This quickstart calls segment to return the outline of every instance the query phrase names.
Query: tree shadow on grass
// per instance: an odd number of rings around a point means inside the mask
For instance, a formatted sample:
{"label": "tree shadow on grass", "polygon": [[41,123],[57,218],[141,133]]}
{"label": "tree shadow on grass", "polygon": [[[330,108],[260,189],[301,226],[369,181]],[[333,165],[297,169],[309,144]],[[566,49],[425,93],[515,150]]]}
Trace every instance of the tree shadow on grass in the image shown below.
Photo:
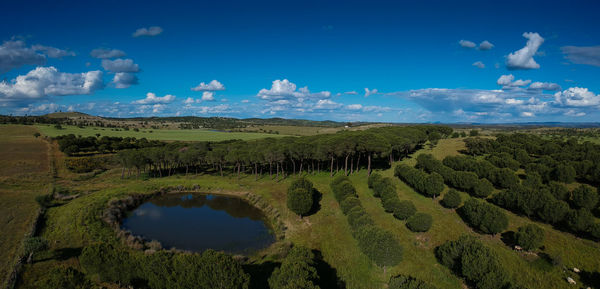
{"label": "tree shadow on grass", "polygon": [[584,284],[593,288],[600,288],[600,272],[581,271],[580,275],[581,281]]}
{"label": "tree shadow on grass", "polygon": [[337,274],[337,270],[329,265],[328,263],[323,260],[323,257],[321,252],[317,250],[311,250],[315,256],[315,266],[317,270],[319,277],[319,281],[317,285],[321,288],[330,288],[345,289],[346,285],[344,281],[339,278]]}
{"label": "tree shadow on grass", "polygon": [[501,234],[501,239],[504,244],[513,249],[516,244],[515,233],[514,231],[508,231]]}
{"label": "tree shadow on grass", "polygon": [[320,202],[322,199],[322,193],[317,190],[318,189],[313,188],[312,194],[313,200],[313,204],[310,210],[305,216],[310,216],[317,213],[321,208]]}

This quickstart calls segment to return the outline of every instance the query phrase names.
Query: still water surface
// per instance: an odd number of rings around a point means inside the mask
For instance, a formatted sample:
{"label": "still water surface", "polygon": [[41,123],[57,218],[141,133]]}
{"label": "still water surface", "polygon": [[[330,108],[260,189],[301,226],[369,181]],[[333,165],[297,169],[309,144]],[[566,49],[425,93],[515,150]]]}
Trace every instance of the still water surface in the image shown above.
{"label": "still water surface", "polygon": [[153,198],[132,211],[122,223],[122,228],[150,240],[157,240],[166,248],[174,247],[178,249],[194,251],[203,251],[207,249],[222,250],[229,253],[238,254],[250,254],[267,247],[274,242],[274,236],[266,224],[266,220],[262,212],[242,199],[234,197],[206,194],[168,194]]}

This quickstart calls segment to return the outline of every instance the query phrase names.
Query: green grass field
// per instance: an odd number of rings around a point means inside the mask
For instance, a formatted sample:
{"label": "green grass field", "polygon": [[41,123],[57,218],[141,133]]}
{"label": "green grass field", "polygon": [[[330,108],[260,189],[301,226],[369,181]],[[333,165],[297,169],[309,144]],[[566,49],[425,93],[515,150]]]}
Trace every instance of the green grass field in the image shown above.
{"label": "green grass field", "polygon": [[[348,224],[329,188],[330,178],[328,172],[308,176],[323,195],[320,203],[321,209],[315,214],[301,219],[286,208],[286,190],[293,177],[281,181],[271,180],[267,175],[256,181],[253,176],[243,176],[239,179],[234,175],[219,176],[205,174],[147,179],[120,179],[120,168],[114,168],[87,181],[76,181],[76,175],[66,170],[58,160],[58,184],[85,193],[80,197],[60,206],[49,208],[42,236],[50,241],[51,250],[27,267],[20,288],[35,288],[33,282],[45,274],[54,266],[62,264],[78,267],[77,251],[87,245],[97,242],[107,242],[120,246],[124,246],[116,237],[115,233],[98,218],[108,200],[135,193],[150,193],[167,186],[200,186],[202,192],[236,193],[250,191],[262,197],[281,212],[281,219],[288,227],[285,240],[321,251],[325,261],[333,267],[348,289],[386,288],[386,284],[390,277],[400,273],[414,276],[442,288],[466,288],[462,281],[449,270],[438,263],[434,255],[434,248],[449,240],[454,240],[463,234],[473,235],[496,251],[513,279],[526,288],[574,288],[565,281],[566,276],[571,276],[581,285],[580,279],[573,273],[558,266],[554,266],[538,256],[516,252],[504,244],[499,236],[481,235],[476,233],[466,225],[454,210],[446,209],[439,204],[440,198],[433,200],[417,193],[398,179],[394,178],[400,199],[413,201],[418,210],[433,215],[434,223],[430,231],[423,233],[414,233],[407,229],[404,221],[400,221],[384,211],[380,200],[374,197],[368,188],[366,171],[362,170],[350,177],[357,190],[362,204],[378,226],[387,229],[395,235],[404,247],[404,259],[399,265],[386,269],[375,266],[359,249]],[[590,272],[597,272],[600,268],[600,245],[554,229],[550,226],[507,212],[510,220],[509,230],[515,231],[517,227],[530,223],[536,223],[545,229],[546,235],[543,252],[550,256],[562,256],[565,268],[577,268]],[[401,162],[411,164],[418,153],[431,153],[438,158],[457,153],[465,146],[461,139],[443,139],[433,148],[427,146]],[[392,168],[379,171],[386,176],[393,177]],[[265,261],[259,255],[252,258],[257,264]]]}
{"label": "green grass field", "polygon": [[48,193],[51,180],[49,169],[48,146],[46,142],[41,139],[36,139],[33,135],[37,130],[31,126],[3,125],[0,129],[0,280],[4,287],[6,280],[22,250],[23,237],[31,231],[32,225],[38,213],[38,206],[35,200],[36,196]]}
{"label": "green grass field", "polygon": [[165,129],[141,129],[137,132],[133,130],[126,131],[122,129],[116,130],[116,129],[97,127],[88,127],[80,128],[76,126],[65,126],[61,129],[57,129],[51,125],[36,125],[37,129],[44,135],[52,137],[70,134],[79,135],[84,137],[100,135],[101,136],[126,137],[145,138],[151,140],[174,141],[220,141],[236,139],[247,140],[257,139],[271,137],[282,137],[287,135],[279,134],[257,133],[235,132],[227,132],[197,129],[193,130]]}

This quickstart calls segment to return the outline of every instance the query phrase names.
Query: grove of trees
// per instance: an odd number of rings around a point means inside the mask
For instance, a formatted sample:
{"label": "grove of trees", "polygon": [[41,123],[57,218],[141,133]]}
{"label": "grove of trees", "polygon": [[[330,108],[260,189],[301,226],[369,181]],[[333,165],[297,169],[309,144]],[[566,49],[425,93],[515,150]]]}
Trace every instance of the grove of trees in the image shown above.
{"label": "grove of trees", "polygon": [[508,219],[505,213],[499,208],[484,201],[473,198],[469,198],[459,210],[460,214],[469,225],[487,234],[496,234],[505,230],[508,226]]}
{"label": "grove of trees", "polygon": [[321,288],[317,284],[319,278],[314,260],[315,256],[309,249],[299,246],[294,246],[282,262],[281,266],[274,269],[268,281],[270,289],[317,289]]}
{"label": "grove of trees", "polygon": [[428,174],[418,169],[409,166],[404,164],[401,164],[396,167],[394,171],[394,175],[398,177],[412,187],[418,192],[426,196],[434,198],[440,194],[444,188],[444,184],[442,176],[436,173]]}

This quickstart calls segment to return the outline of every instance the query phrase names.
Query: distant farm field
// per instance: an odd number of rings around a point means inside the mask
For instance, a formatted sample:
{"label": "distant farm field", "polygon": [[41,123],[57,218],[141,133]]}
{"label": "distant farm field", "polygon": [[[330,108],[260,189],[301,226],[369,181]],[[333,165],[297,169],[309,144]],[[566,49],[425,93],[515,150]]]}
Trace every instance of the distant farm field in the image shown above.
{"label": "distant farm field", "polygon": [[101,136],[126,137],[145,138],[151,140],[176,141],[222,141],[235,139],[248,140],[272,137],[282,137],[287,135],[262,133],[230,132],[217,131],[197,129],[191,130],[161,129],[140,129],[140,131],[117,129],[102,127],[86,127],[80,128],[76,126],[65,126],[61,129],[57,129],[51,125],[35,125],[43,135],[52,137],[71,134],[78,135],[84,137],[100,135]]}

